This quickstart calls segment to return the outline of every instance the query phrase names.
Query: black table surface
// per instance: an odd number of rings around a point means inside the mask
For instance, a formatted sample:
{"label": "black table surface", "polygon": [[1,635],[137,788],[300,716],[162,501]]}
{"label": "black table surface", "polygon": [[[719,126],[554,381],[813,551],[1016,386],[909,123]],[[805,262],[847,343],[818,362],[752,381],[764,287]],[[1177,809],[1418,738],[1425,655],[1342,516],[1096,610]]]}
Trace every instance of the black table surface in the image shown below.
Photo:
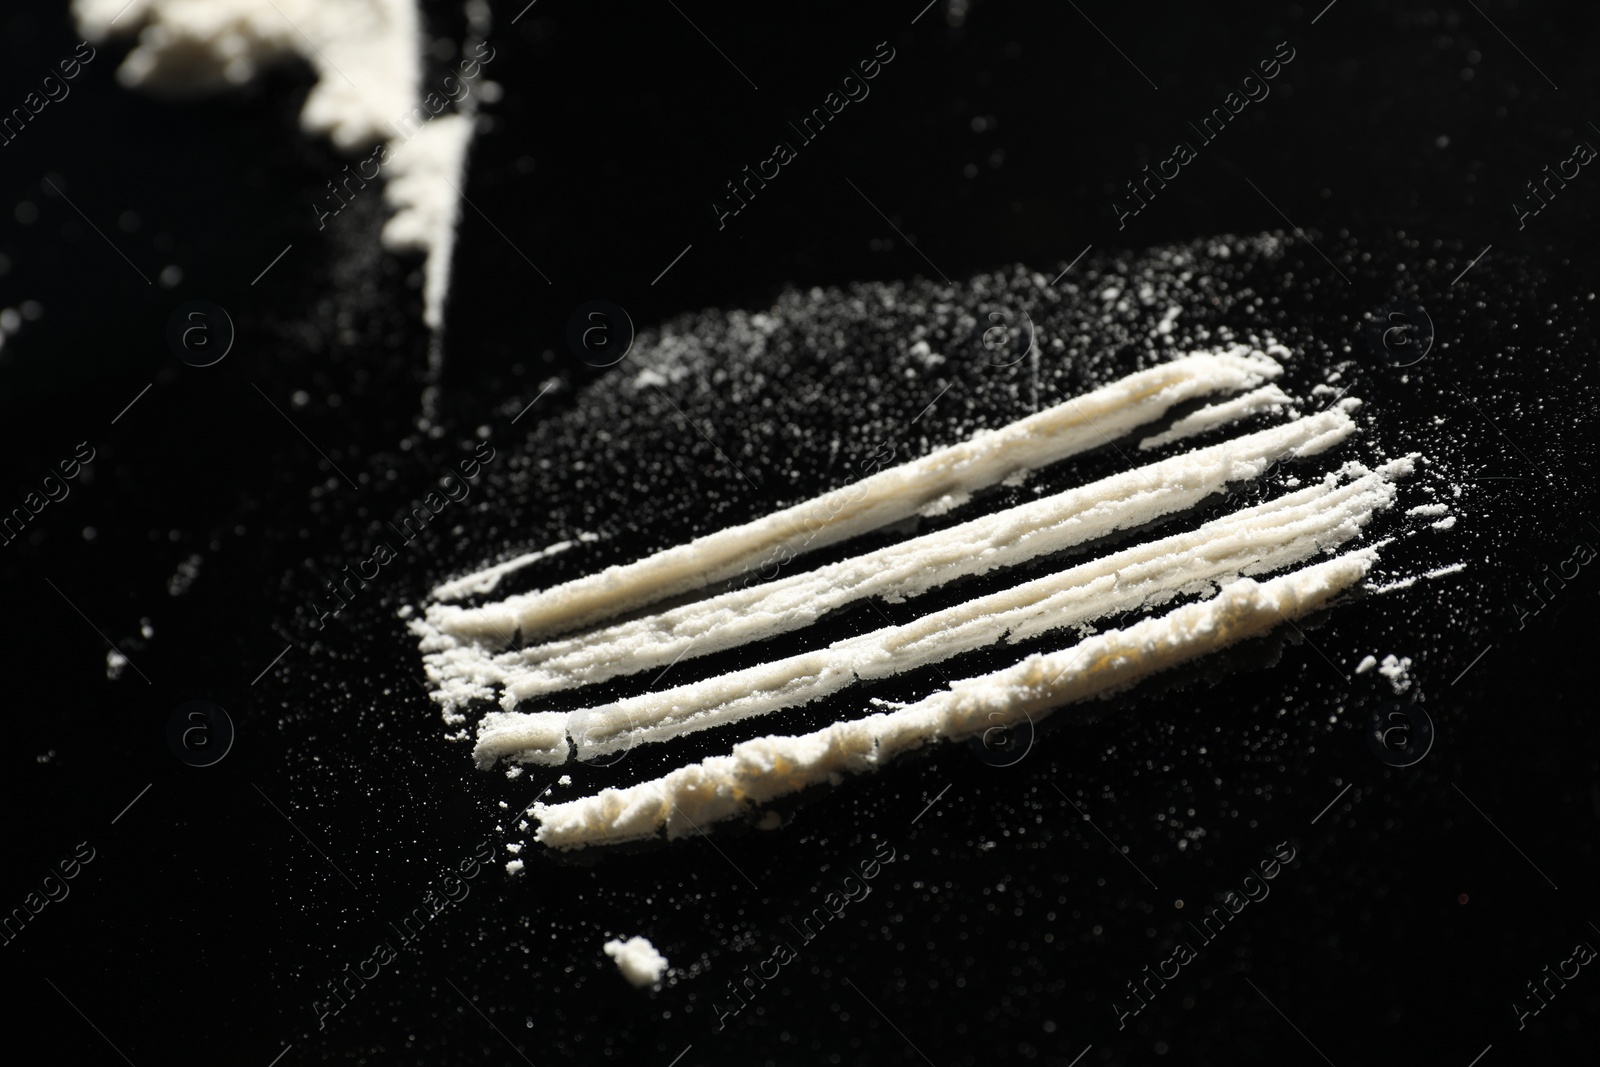
{"label": "black table surface", "polygon": [[[7,611],[5,913],[8,1041],[78,1063],[948,1063],[1561,1062],[1592,1057],[1600,979],[1594,971],[1600,779],[1593,715],[1595,296],[1596,41],[1600,12],[1577,3],[999,4],[983,0],[748,10],[689,4],[533,5],[494,3],[490,80],[471,157],[440,364],[421,325],[420,259],[383,252],[376,187],[319,230],[311,204],[348,160],[296,125],[311,73],[289,64],[230,95],[174,100],[124,90],[114,76],[128,40],[104,42],[71,87],[1,148],[0,309],[15,309],[0,357],[7,512],[75,456],[94,455],[0,552]],[[570,578],[844,484],[874,447],[914,456],[1220,337],[1287,345],[1291,394],[1331,381],[1364,401],[1347,458],[1428,457],[1401,500],[1448,502],[1456,526],[1388,515],[1382,582],[1463,563],[1459,571],[1352,602],[1230,654],[1041,725],[1024,760],[999,768],[952,744],[781,805],[782,830],[730,826],[666,846],[555,856],[517,827],[527,803],[639,780],[774,729],[803,729],[1015,660],[1000,648],[741,728],[711,731],[601,766],[480,774],[426,695],[417,647],[399,615],[441,579],[585,532],[599,538],[530,568],[507,589]],[[384,526],[484,440],[496,451],[473,491],[322,628],[325,582],[368,554]],[[63,2],[0,15],[0,108],[19,103],[78,41]],[[566,341],[573,309],[598,298],[625,308],[640,337],[621,364],[587,367]],[[225,307],[237,337],[215,367],[180,363],[166,340],[173,312],[192,299]],[[168,743],[174,712],[195,699],[224,708],[237,733],[220,763],[187,766]],[[970,325],[995,308],[1027,312],[1046,344],[1039,365],[990,366]],[[645,934],[674,968],[658,990],[627,986],[600,945]],[[811,938],[794,927],[865,860],[893,849],[870,889]],[[927,609],[868,605],[758,651],[799,649]],[[1367,324],[1399,307],[1428,354],[1408,367],[1380,357]],[[893,54],[812,141],[793,130],[865,59]],[[1379,758],[1367,727],[1393,710],[1432,739],[1421,759]],[[465,32],[460,5],[427,3],[434,80]],[[1040,474],[1054,488],[1126,468],[1114,445]],[[734,215],[725,186],[771,157],[777,140],[798,150]],[[412,939],[400,927],[464,863],[475,875]],[[326,991],[385,942],[397,953],[332,1012]],[[1410,657],[1410,690],[1353,667],[1367,653]],[[783,943],[796,958],[735,1002],[729,992]],[[1234,91],[1254,96],[1214,139],[1195,128]],[[738,326],[764,310],[782,321],[758,355]],[[1238,910],[1219,935],[1201,933],[1202,912],[1229,898]],[[686,667],[680,681],[753,660],[746,649]],[[1183,142],[1194,158],[1127,198]],[[930,366],[907,351],[919,328],[947,358]],[[662,389],[636,387],[640,371],[671,367]],[[1170,305],[1183,309],[1170,338],[1152,329]],[[1006,488],[974,508],[1032,495]]]}

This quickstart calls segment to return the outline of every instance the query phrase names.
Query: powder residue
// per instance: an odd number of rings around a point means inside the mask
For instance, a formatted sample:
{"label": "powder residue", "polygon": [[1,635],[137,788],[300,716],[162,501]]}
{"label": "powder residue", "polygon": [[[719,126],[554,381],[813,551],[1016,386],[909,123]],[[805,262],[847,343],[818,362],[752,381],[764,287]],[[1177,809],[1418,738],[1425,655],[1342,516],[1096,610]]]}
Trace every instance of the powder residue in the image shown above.
{"label": "powder residue", "polygon": [[1034,469],[1101,446],[1109,438],[1153,421],[1181,403],[1206,395],[1254,388],[1283,372],[1280,364],[1262,352],[1238,345],[1228,350],[1191,354],[1134,374],[1026,418],[941,449],[749,523],[724,529],[629,564],[613,566],[588,576],[478,609],[439,605],[429,608],[429,624],[452,636],[502,642],[515,630],[535,639],[586,625],[739,575],[784,552],[792,554],[819,549],[910,518],[933,500],[992,486],[1020,470]]}
{"label": "powder residue", "polygon": [[570,549],[577,542],[569,540],[555,543],[546,548],[525,553],[503,563],[488,567],[440,584],[431,591],[430,598],[436,601],[458,600],[470,595],[490,593],[496,588],[502,578],[539,560]]}
{"label": "powder residue", "polygon": [[712,757],[639,784],[556,805],[536,804],[537,840],[554,848],[567,849],[653,838],[664,829],[669,839],[700,832],[705,826],[814,785],[873,770],[906,751],[937,740],[959,740],[998,726],[1038,719],[1061,705],[1118,692],[1160,671],[1267,632],[1283,622],[1318,610],[1368,574],[1376,548],[1350,553],[1259,583],[1247,577],[1228,585],[1216,597],[1088,639],[1060,652],[1031,656],[1005,670],[952,683],[949,688],[899,710],[838,723],[806,735],[762,737],[736,745],[730,755]]}
{"label": "powder residue", "polygon": [[1177,420],[1165,432],[1140,440],[1140,450],[1151,450],[1175,441],[1198,435],[1265,410],[1291,405],[1293,400],[1276,385],[1268,385],[1227,401],[1207,406]]}
{"label": "powder residue", "polygon": [[603,951],[614,960],[618,969],[625,979],[637,988],[645,988],[658,983],[668,967],[668,961],[655,948],[649,940],[641,936],[636,936],[625,941],[614,939],[606,942]]}
{"label": "powder residue", "polygon": [[[1194,531],[1158,539],[933,613],[915,621],[835,642],[827,647],[573,713],[566,723],[581,760],[646,743],[657,742],[813,701],[860,682],[890,677],[1003,641],[1021,641],[1108,616],[1154,606],[1186,594],[1211,591],[1243,574],[1257,574],[1300,563],[1357,536],[1377,509],[1386,508],[1397,492],[1390,480],[1411,472],[1413,461],[1402,458],[1375,472],[1351,463],[1315,486],[1218,518]],[[499,713],[486,718],[474,755],[481,767],[516,752],[518,716]]]}
{"label": "powder residue", "polygon": [[1389,679],[1395,693],[1399,694],[1408,690],[1412,684],[1409,675],[1409,670],[1413,661],[1408,657],[1398,657],[1391,654],[1385,656],[1378,668],[1378,672]]}

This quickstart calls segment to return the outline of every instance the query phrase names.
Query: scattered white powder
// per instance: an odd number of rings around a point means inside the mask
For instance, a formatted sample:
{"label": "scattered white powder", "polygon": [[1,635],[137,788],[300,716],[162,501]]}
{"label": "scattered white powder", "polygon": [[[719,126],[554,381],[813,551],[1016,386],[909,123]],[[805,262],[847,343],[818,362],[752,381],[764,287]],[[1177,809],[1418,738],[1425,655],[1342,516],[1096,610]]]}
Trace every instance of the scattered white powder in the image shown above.
{"label": "scattered white powder", "polygon": [[1447,514],[1449,509],[1447,505],[1439,503],[1421,505],[1409,509],[1404,513],[1408,516],[1435,516]]}
{"label": "scattered white powder", "polygon": [[1384,585],[1370,585],[1366,587],[1369,592],[1376,593],[1383,593],[1411,588],[1419,579],[1432,579],[1460,572],[1466,568],[1466,564],[1462,561],[1417,575],[1413,575]]}
{"label": "scattered white powder", "polygon": [[1395,693],[1402,693],[1409,689],[1412,684],[1408,674],[1412,661],[1409,657],[1397,657],[1391,654],[1385,656],[1378,668],[1379,673],[1387,677],[1390,681]]}
{"label": "scattered white powder", "polygon": [[972,494],[964,492],[955,494],[947,494],[936,499],[925,505],[919,510],[918,514],[924,517],[938,517],[963,506],[970,502]]}
{"label": "scattered white powder", "polygon": [[1339,443],[1356,429],[1348,411],[1356,400],[1316,415],[1155,463],[843,561],[554,642],[495,655],[478,643],[441,634],[425,619],[410,623],[419,635],[434,699],[449,709],[504,686],[503,707],[511,709],[524,699],[659,667],[680,657],[694,658],[807,626],[828,612],[870,596],[898,602],[953,580],[1023,563],[1191,507],[1229,483],[1261,476],[1277,457],[1313,455]]}
{"label": "scattered white powder", "polygon": [[634,936],[627,941],[611,940],[604,944],[604,953],[613,959],[622,975],[635,987],[644,988],[658,983],[668,967],[668,961],[654,947],[649,940],[641,936]]}
{"label": "scattered white powder", "polygon": [[[1281,373],[1279,346],[1265,353],[1237,345],[1225,350],[1193,353],[758,520],[573,581],[473,608],[434,603],[408,625],[418,635],[434,694],[451,722],[465,720],[452,709],[502,689],[501,708],[480,721],[474,757],[485,768],[501,758],[549,764],[590,757],[807,703],[857,682],[889,677],[969,651],[1071,628],[1093,634],[1093,621],[1195,595],[1208,598],[983,676],[963,680],[920,700],[850,720],[802,735],[757,738],[656,779],[567,802],[531,805],[539,843],[562,849],[684,835],[810,786],[875,769],[907,750],[938,740],[958,740],[1125,689],[1154,673],[1253,637],[1315,610],[1365,579],[1382,544],[1307,566],[1304,562],[1349,542],[1397,496],[1393,480],[1414,471],[1415,455],[1370,470],[1353,462],[1303,489],[1299,478],[1284,479],[1294,491],[1179,534],[1140,544],[924,616],[784,659],[575,712],[516,713],[518,701],[732,648],[809,625],[824,614],[869,596],[897,602],[956,580],[1027,562],[1189,509],[1232,482],[1260,477],[1279,459],[1322,453],[1353,434],[1356,399],[1339,399],[1322,412],[818,568],[596,629],[552,639],[804,552],[965,504],[976,489],[1021,482],[1030,471],[1093,448],[1157,420],[1178,405],[1218,393],[1244,394],[1201,408],[1141,445],[1155,448],[1294,401],[1268,381]],[[606,951],[636,986],[658,982],[667,964],[644,938],[607,942]],[[493,591],[503,575],[571,543],[564,543],[441,584],[434,601]],[[1378,669],[1400,693],[1410,688],[1410,659],[1364,657],[1356,673]],[[543,643],[499,653],[514,632]],[[1249,577],[1290,566],[1301,568],[1265,582]],[[756,825],[776,829],[783,820],[768,811]],[[1409,514],[1441,514],[1429,504]]]}
{"label": "scattered white powder", "polygon": [[934,499],[992,486],[1018,470],[1035,469],[1105,444],[1105,440],[1157,419],[1176,405],[1204,395],[1255,388],[1281,373],[1281,365],[1261,352],[1238,346],[1228,351],[1192,354],[1132,375],[1021,420],[942,449],[750,523],[728,528],[626,565],[620,565],[544,590],[473,610],[440,604],[428,608],[428,623],[449,635],[502,642],[515,630],[534,638],[587,625],[635,608],[737,576],[783,550],[809,552],[909,518]]}
{"label": "scattered white powder", "polygon": [[1261,411],[1293,404],[1292,399],[1275,385],[1268,385],[1225,402],[1204,407],[1176,421],[1165,432],[1143,439],[1138,446],[1142,450],[1155,449],[1175,441],[1198,435],[1222,425],[1234,422]]}
{"label": "scattered white powder", "polygon": [[1457,520],[1455,516],[1449,516],[1431,524],[1432,528],[1443,531],[1450,529],[1454,526]]}
{"label": "scattered white powder", "polygon": [[301,112],[301,124],[308,132],[328,135],[340,149],[351,151],[392,137],[390,124],[416,105],[420,83],[419,18],[413,0],[75,0],[71,6],[81,33],[98,44],[115,33],[139,33],[139,40],[118,70],[119,81],[128,86],[185,95],[238,87],[252,80],[264,68],[293,55],[302,58],[318,75]]}
{"label": "scattered white powder", "polygon": [[562,804],[535,806],[538,841],[561,850],[647,839],[665,830],[669,840],[699,832],[703,827],[813,785],[876,769],[901,753],[939,739],[958,740],[1003,725],[1042,717],[1057,707],[1122,690],[1155,673],[1266,632],[1283,622],[1319,609],[1367,575],[1376,549],[1366,549],[1306,567],[1263,583],[1245,577],[1227,586],[1214,598],[1090,638],[1065,651],[1029,657],[1011,668],[959,682],[903,709],[839,723],[805,735],[762,737],[736,745],[731,755],[711,757],[650,781]]}
{"label": "scattered white powder", "polygon": [[[1351,463],[1318,485],[1214,520],[1191,532],[1147,542],[923,617],[914,622],[839,641],[826,647],[746,669],[572,713],[566,725],[580,760],[725,724],[819,699],[858,682],[890,677],[1005,640],[1015,643],[1103,617],[1157,605],[1184,594],[1210,591],[1240,575],[1266,572],[1301,562],[1356,537],[1377,509],[1389,506],[1396,492],[1389,479],[1410,473],[1414,462],[1403,458],[1375,472]],[[473,754],[481,767],[503,756],[545,759],[543,752],[524,757],[517,750],[516,713],[486,716]],[[540,713],[528,716],[544,728]]]}
{"label": "scattered white powder", "polygon": [[[346,154],[387,141],[389,167],[384,199],[396,210],[381,234],[387,249],[425,251],[424,318],[431,329],[442,325],[466,151],[472,135],[475,100],[467,95],[461,115],[419,110],[422,36],[416,0],[72,0],[79,31],[97,43],[116,33],[138,33],[140,38],[117,72],[126,86],[183,95],[234,88],[253,80],[263,68],[293,56],[304,60],[318,76],[299,117],[306,132],[326,135]],[[487,14],[467,6],[475,19]]]}
{"label": "scattered white powder", "polygon": [[433,589],[429,595],[431,599],[438,601],[456,600],[474,594],[485,594],[493,591],[503,577],[541,559],[566,551],[576,543],[570,540],[556,543],[546,548],[526,553],[513,559],[440,584]]}

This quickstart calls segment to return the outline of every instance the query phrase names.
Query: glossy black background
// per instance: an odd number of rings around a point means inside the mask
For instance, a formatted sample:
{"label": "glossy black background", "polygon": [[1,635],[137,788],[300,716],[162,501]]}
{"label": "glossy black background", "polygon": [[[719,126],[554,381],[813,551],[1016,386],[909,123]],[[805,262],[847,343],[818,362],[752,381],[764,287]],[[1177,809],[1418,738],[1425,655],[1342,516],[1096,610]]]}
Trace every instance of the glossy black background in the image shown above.
{"label": "glossy black background", "polygon": [[[375,191],[319,234],[307,202],[342,161],[294,128],[306,75],[286,70],[233,97],[174,105],[115,86],[116,42],[1,155],[0,308],[37,299],[45,312],[0,349],[0,400],[10,507],[83,439],[98,450],[92,473],[0,557],[8,610],[6,908],[82,839],[101,856],[6,949],[11,1033],[82,1063],[133,1063],[195,1060],[353,1062],[367,1049],[399,1062],[521,1062],[446,981],[462,989],[535,1062],[641,1062],[798,1062],[945,1062],[1035,1058],[1047,1062],[1235,1062],[1316,1055],[1244,980],[1247,976],[1337,1064],[1407,1053],[1446,1063],[1591,1050],[1600,986],[1588,970],[1521,1034],[1508,1002],[1588,929],[1600,793],[1592,726],[1592,573],[1533,635],[1503,609],[1485,613],[1428,680],[1442,689],[1484,644],[1495,646],[1452,697],[1431,762],[1409,772],[1385,770],[1352,729],[1284,751],[1216,751],[1180,790],[1159,770],[1275,693],[1272,672],[1245,675],[1164,734],[1118,720],[1041,739],[1060,747],[1024,788],[965,756],[940,755],[848,796],[821,798],[808,829],[776,842],[733,837],[721,846],[765,888],[749,892],[704,841],[619,876],[581,867],[477,891],[417,959],[319,1036],[307,1001],[492,826],[499,783],[472,780],[418,700],[416,657],[376,601],[354,637],[317,642],[299,611],[318,567],[409,497],[417,478],[376,479],[450,463],[480,424],[502,427],[552,373],[591,377],[564,350],[567,313],[583,299],[616,300],[641,324],[707,306],[760,306],[781,288],[931,273],[876,207],[950,278],[1019,261],[1053,275],[1077,255],[1233,232],[1304,226],[1352,279],[1322,315],[1331,331],[1399,295],[1429,303],[1486,244],[1507,296],[1487,314],[1519,329],[1531,381],[1558,405],[1584,367],[1541,332],[1553,304],[1574,315],[1595,286],[1593,177],[1586,171],[1522,234],[1510,206],[1522,184],[1595,132],[1594,12],[1579,4],[1410,5],[1341,0],[1312,27],[1321,5],[970,5],[965,11],[812,6],[753,17],[733,9],[663,4],[579,7],[543,0],[511,27],[521,4],[496,4],[491,75],[506,89],[474,149],[448,331],[439,438],[419,418],[425,350],[408,263],[378,251]],[[708,1003],[835,864],[871,854],[873,833],[905,844],[908,868],[765,1011],[713,1036]],[[1263,902],[1246,939],[1205,958],[1139,1027],[1119,1034],[1105,1003],[1175,924],[1171,900],[1216,892],[1283,838],[1302,844],[1294,889]],[[1298,52],[1273,89],[1122,232],[1110,197],[1284,39]],[[872,89],[720,233],[708,201],[879,40],[897,50]],[[1503,543],[1473,608],[1504,596],[1498,561],[1550,558],[1590,514],[1587,452],[1566,455],[1559,492],[1509,495],[1475,521],[1547,531],[1546,541]],[[681,944],[700,934],[704,972],[649,998],[615,982],[597,942],[635,918]],[[6,11],[1,106],[12,107],[77,40],[58,4]],[[1049,781],[1109,788],[1097,824],[1163,887],[1155,892],[1067,809],[1051,809],[1050,848],[983,847],[1025,821]],[[168,713],[196,696],[222,703],[240,726],[234,752],[214,769],[184,768],[164,746]],[[240,331],[234,354],[206,372],[182,366],[163,343],[168,315],[189,298],[226,305]],[[1214,818],[1255,820],[1184,865],[1146,817],[1176,793]],[[381,720],[386,698],[410,689],[389,762],[350,738],[341,711]],[[1324,834],[1308,820],[1349,781],[1352,822]],[[410,563],[388,607],[445,574],[444,563]],[[172,598],[166,582],[192,553],[205,560],[192,591]],[[1545,441],[1536,404],[1508,419],[1519,442]],[[110,682],[100,630],[139,668]],[[1101,757],[1136,745],[1148,777]],[[122,252],[41,184],[47,174]],[[263,395],[357,482],[354,492]],[[842,981],[848,977],[905,1032],[905,1042]],[[1513,847],[1463,802],[1458,787],[1491,814]],[[171,262],[184,270],[178,285],[145,284]],[[527,915],[529,954],[504,949]],[[946,783],[948,806],[909,826]],[[434,24],[459,34],[455,11],[436,5]],[[1414,275],[1439,240],[1438,277]],[[1301,249],[1307,276],[1327,264]],[[1004,907],[984,893],[1009,880]]]}

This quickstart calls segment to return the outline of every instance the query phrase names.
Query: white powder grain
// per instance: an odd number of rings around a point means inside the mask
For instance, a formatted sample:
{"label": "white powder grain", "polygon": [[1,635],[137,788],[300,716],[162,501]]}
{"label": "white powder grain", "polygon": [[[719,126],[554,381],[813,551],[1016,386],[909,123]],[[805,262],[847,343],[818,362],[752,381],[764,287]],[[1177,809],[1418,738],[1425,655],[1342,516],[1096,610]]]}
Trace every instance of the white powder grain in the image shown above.
{"label": "white powder grain", "polygon": [[1392,654],[1385,656],[1378,668],[1379,673],[1388,678],[1396,694],[1402,693],[1409,689],[1411,684],[1408,671],[1413,661],[1408,657],[1399,657]]}
{"label": "white powder grain", "polygon": [[1439,503],[1421,505],[1409,509],[1404,513],[1408,516],[1437,516],[1447,514],[1449,509],[1447,505]]}
{"label": "white powder grain", "polygon": [[1432,528],[1442,531],[1450,529],[1454,526],[1457,520],[1455,516],[1448,516],[1431,524]]}
{"label": "white powder grain", "polygon": [[603,951],[614,960],[618,969],[626,980],[636,987],[643,988],[657,984],[668,968],[668,961],[655,948],[647,938],[636,936],[624,941],[614,939],[605,943]]}
{"label": "white powder grain", "polygon": [[1376,666],[1377,660],[1375,656],[1368,654],[1359,662],[1354,671],[1355,674],[1362,674]]}
{"label": "white powder grain", "polygon": [[517,876],[521,874],[525,866],[525,862],[521,859],[514,859],[509,861],[505,864],[505,868],[509,876]]}

